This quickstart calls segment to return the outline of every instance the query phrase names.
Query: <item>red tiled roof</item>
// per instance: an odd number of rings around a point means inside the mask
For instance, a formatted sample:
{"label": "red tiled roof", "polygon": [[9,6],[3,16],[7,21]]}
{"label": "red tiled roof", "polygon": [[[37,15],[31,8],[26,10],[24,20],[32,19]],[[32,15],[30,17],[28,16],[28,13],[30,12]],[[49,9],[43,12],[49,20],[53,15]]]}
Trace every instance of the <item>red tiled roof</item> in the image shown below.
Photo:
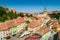
{"label": "red tiled roof", "polygon": [[37,14],[37,18],[42,18],[42,15],[41,14]]}
{"label": "red tiled roof", "polygon": [[39,35],[38,35],[35,34],[31,36],[36,39],[41,38],[41,36]]}
{"label": "red tiled roof", "polygon": [[57,27],[58,23],[59,22],[55,20],[51,22],[51,26],[52,25],[55,27]]}
{"label": "red tiled roof", "polygon": [[39,32],[44,35],[45,34],[50,31],[50,28],[46,27],[41,29],[40,28]]}
{"label": "red tiled roof", "polygon": [[48,24],[52,23],[52,20],[50,20],[49,19]]}
{"label": "red tiled roof", "polygon": [[29,18],[32,20],[35,20],[35,18],[33,17]]}
{"label": "red tiled roof", "polygon": [[38,35],[34,35],[36,34],[33,35],[28,37],[24,40],[36,40],[40,38],[42,38]]}
{"label": "red tiled roof", "polygon": [[53,14],[53,12],[48,12],[48,14]]}
{"label": "red tiled roof", "polygon": [[19,17],[16,19],[15,18],[14,24],[17,25],[18,25],[25,22],[25,20],[23,18]]}
{"label": "red tiled roof", "polygon": [[50,20],[49,19],[48,24],[53,25],[53,27],[57,27],[59,25],[57,20]]}
{"label": "red tiled roof", "polygon": [[8,28],[6,24],[5,23],[1,23],[0,26],[0,30],[7,30]]}
{"label": "red tiled roof", "polygon": [[33,37],[29,37],[24,40],[37,40],[33,38]]}
{"label": "red tiled roof", "polygon": [[0,30],[5,30],[11,27],[14,27],[26,21],[22,18],[20,17],[19,17],[16,19],[11,20],[1,23],[0,24]]}
{"label": "red tiled roof", "polygon": [[43,20],[42,19],[38,19],[40,20],[30,22],[28,25],[29,28],[34,28],[40,26],[43,22]]}

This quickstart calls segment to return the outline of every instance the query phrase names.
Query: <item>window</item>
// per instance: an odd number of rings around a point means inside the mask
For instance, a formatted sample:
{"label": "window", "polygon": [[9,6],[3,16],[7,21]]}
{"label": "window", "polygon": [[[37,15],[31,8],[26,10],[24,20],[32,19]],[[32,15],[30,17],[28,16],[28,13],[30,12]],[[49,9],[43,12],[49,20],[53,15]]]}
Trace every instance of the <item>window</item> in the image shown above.
{"label": "window", "polygon": [[50,32],[53,33],[53,31]]}

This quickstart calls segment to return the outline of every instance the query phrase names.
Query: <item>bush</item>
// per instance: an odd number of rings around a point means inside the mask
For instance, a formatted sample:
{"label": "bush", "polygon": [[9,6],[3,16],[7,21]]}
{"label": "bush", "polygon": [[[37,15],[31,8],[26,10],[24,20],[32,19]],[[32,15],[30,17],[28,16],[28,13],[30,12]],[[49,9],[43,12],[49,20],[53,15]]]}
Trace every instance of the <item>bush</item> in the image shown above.
{"label": "bush", "polygon": [[29,14],[27,14],[24,16],[30,17]]}
{"label": "bush", "polygon": [[30,17],[33,17],[32,13],[31,15],[30,13]]}
{"label": "bush", "polygon": [[27,24],[31,22],[29,20],[25,22],[27,23]]}
{"label": "bush", "polygon": [[15,34],[13,35],[11,36],[13,36],[17,35]]}
{"label": "bush", "polygon": [[19,13],[18,16],[24,17],[24,14],[23,13]]}
{"label": "bush", "polygon": [[26,32],[28,29],[27,25],[25,28]]}
{"label": "bush", "polygon": [[12,37],[8,36],[7,35],[6,39],[10,39]]}

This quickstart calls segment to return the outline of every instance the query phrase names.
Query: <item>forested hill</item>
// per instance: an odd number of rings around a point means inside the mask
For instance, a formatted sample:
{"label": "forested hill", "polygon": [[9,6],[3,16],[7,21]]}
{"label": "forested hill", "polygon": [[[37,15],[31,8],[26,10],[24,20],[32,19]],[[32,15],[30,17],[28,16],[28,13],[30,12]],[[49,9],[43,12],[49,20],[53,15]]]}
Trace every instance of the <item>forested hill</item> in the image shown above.
{"label": "forested hill", "polygon": [[25,16],[23,12],[19,12],[18,15],[16,11],[15,12],[11,11],[9,10],[11,9],[9,9],[4,6],[0,6],[0,22],[5,22],[5,21],[13,19],[18,17],[18,16],[22,17],[27,16],[28,17],[32,17],[32,14],[28,15],[27,13]]}

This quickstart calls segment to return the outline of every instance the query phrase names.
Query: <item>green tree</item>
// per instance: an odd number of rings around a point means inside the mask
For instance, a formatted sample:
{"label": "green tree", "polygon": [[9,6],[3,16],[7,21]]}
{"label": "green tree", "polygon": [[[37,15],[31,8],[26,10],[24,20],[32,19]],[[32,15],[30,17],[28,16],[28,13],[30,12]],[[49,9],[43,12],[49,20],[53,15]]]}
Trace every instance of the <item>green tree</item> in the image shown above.
{"label": "green tree", "polygon": [[28,16],[33,17],[33,15],[31,14]]}
{"label": "green tree", "polygon": [[28,30],[28,26],[25,27],[26,31]]}
{"label": "green tree", "polygon": [[28,19],[26,22],[27,24],[31,22],[29,21]]}
{"label": "green tree", "polygon": [[12,37],[8,36],[6,38],[7,40],[11,38]]}
{"label": "green tree", "polygon": [[[9,20],[15,18],[16,18],[19,16],[15,13],[17,12],[13,13],[13,11],[9,12],[9,9],[3,6],[0,6],[0,22],[5,22],[3,21]],[[7,11],[8,11],[8,12],[7,13]]]}
{"label": "green tree", "polygon": [[29,14],[27,14],[24,16],[30,17]]}
{"label": "green tree", "polygon": [[24,17],[24,14],[23,13],[19,13],[18,16]]}

